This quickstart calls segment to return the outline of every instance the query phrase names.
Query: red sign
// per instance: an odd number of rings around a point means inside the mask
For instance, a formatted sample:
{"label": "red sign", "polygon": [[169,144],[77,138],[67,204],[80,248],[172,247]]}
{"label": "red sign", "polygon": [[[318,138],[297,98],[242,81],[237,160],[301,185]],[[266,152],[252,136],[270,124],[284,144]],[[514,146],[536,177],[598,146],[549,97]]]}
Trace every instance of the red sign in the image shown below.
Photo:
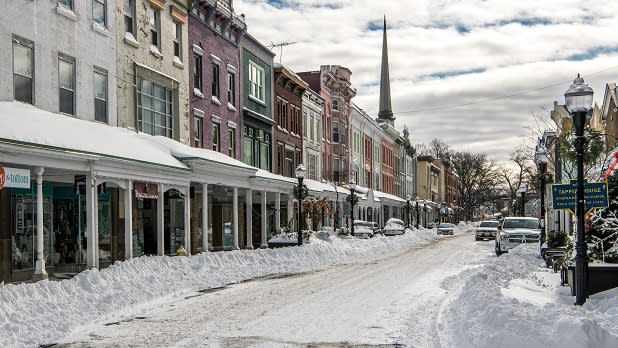
{"label": "red sign", "polygon": [[0,167],[0,190],[4,187],[5,183],[5,173],[4,168],[1,164]]}
{"label": "red sign", "polygon": [[157,199],[158,197],[158,188],[157,184],[153,184],[138,182],[134,182],[133,186],[135,193],[136,198],[149,199]]}

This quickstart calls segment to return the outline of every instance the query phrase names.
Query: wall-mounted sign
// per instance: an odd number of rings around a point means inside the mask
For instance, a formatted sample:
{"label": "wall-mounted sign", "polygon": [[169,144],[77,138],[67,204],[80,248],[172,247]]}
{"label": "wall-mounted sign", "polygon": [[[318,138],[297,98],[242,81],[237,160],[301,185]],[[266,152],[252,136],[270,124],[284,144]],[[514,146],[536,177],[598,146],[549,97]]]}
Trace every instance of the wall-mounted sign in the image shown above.
{"label": "wall-mounted sign", "polygon": [[[576,210],[576,199],[577,183],[574,179],[570,184],[556,184],[552,185],[553,209],[558,210],[567,210],[574,214]],[[608,207],[608,201],[607,182],[584,182],[584,209],[586,214],[591,210],[595,208],[601,208]]]}
{"label": "wall-mounted sign", "polygon": [[30,171],[26,169],[11,168],[0,165],[0,190],[4,187],[13,188],[23,188],[27,189],[30,188]]}
{"label": "wall-mounted sign", "polygon": [[135,193],[135,198],[150,199],[158,199],[158,185],[149,183],[137,182],[133,182],[133,186]]}

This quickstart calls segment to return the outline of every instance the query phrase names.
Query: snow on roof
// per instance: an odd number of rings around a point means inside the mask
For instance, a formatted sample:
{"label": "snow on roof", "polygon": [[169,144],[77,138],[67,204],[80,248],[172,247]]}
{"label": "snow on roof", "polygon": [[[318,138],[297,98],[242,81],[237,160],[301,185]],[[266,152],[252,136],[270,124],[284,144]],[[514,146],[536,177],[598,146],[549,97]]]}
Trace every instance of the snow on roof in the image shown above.
{"label": "snow on roof", "polygon": [[163,136],[151,136],[140,132],[140,136],[156,145],[161,146],[162,150],[167,149],[170,155],[182,161],[191,160],[203,160],[241,168],[252,169],[257,171],[257,168],[251,166],[243,162],[230,157],[222,153],[208,149],[199,148],[195,148]]}
{"label": "snow on roof", "polygon": [[165,149],[152,145],[145,137],[127,129],[115,127],[100,123],[83,120],[43,110],[22,102],[0,102],[0,118],[2,122],[0,129],[0,139],[7,143],[24,144],[43,149],[62,152],[71,152],[72,154],[95,155],[108,158],[120,159],[188,170],[187,166],[169,154]]}
{"label": "snow on roof", "polygon": [[269,172],[265,170],[261,169],[257,169],[256,176],[256,177],[261,178],[276,180],[293,184],[297,183],[297,179],[283,176]]}

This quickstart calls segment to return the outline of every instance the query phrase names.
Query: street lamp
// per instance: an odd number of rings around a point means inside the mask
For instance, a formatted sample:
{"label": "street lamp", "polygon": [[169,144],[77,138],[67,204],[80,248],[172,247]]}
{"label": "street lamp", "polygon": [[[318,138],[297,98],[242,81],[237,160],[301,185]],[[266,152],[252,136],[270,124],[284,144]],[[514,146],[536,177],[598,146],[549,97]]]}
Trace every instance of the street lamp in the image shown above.
{"label": "street lamp", "polygon": [[540,138],[535,154],[535,160],[539,172],[540,186],[540,199],[541,203],[540,208],[540,214],[541,232],[540,245],[542,245],[544,241],[546,234],[545,219],[546,221],[545,201],[546,169],[549,159],[548,152],[545,145]]}
{"label": "street lamp", "polygon": [[406,218],[407,228],[410,228],[410,222],[411,218],[410,214],[411,210],[410,196],[408,194],[406,197]]}
{"label": "street lamp", "polygon": [[419,197],[417,196],[415,200],[416,219],[416,223],[415,226],[417,230],[419,226]]}
{"label": "street lamp", "polygon": [[[306,173],[306,170],[303,164],[299,164],[295,171],[296,177],[298,180],[298,184],[297,197],[299,206],[298,211],[298,233],[297,238],[298,242],[298,246],[302,246],[302,227],[301,223],[302,217],[302,201],[304,197],[305,192],[303,184],[303,180]],[[264,218],[266,217],[261,217]]]}
{"label": "street lamp", "polygon": [[352,237],[354,234],[354,211],[355,195],[354,190],[355,192],[356,185],[355,181],[353,179],[349,182],[348,186],[350,190],[350,194],[351,214],[351,231]]}
{"label": "street lamp", "polygon": [[584,177],[583,170],[584,156],[583,149],[585,140],[584,133],[584,127],[588,113],[592,106],[593,100],[593,91],[578,74],[573,83],[565,93],[565,106],[567,110],[572,116],[575,129],[575,144],[577,164],[576,212],[577,224],[577,240],[575,246],[576,253],[575,260],[575,283],[576,305],[583,305],[588,297],[587,280],[588,266],[586,257],[587,251],[587,246],[584,239]]}
{"label": "street lamp", "polygon": [[525,184],[521,184],[518,189],[517,194],[518,197],[521,197],[521,203],[520,207],[519,216],[525,216],[525,196],[527,189],[527,185]]}
{"label": "street lamp", "polygon": [[424,216],[423,227],[427,228],[427,203],[425,202],[424,201],[423,206]]}

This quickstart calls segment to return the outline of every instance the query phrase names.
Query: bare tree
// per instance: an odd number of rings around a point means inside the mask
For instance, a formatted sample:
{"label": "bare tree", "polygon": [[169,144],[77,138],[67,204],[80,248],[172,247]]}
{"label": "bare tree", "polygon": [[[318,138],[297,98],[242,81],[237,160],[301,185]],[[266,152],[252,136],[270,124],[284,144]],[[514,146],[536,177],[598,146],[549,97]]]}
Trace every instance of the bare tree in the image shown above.
{"label": "bare tree", "polygon": [[460,205],[464,210],[464,215],[467,220],[472,220],[474,210],[488,203],[495,204],[496,187],[498,187],[499,179],[494,163],[487,160],[486,154],[474,154],[466,152],[454,152],[451,156],[451,163],[458,176],[458,188],[460,199]]}
{"label": "bare tree", "polygon": [[452,151],[450,150],[450,146],[443,141],[437,138],[433,138],[430,145],[431,147],[433,156],[438,159],[444,160],[450,157]]}

